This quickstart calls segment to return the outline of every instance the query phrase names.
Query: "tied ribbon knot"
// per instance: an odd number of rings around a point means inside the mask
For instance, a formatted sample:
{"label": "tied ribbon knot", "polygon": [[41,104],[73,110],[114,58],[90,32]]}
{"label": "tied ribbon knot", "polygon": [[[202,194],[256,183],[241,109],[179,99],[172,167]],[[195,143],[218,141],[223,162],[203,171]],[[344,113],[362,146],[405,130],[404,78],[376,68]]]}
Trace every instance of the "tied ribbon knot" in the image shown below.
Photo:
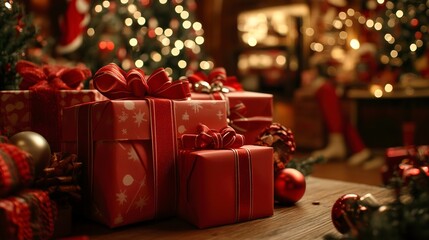
{"label": "tied ribbon knot", "polygon": [[187,77],[188,80],[191,84],[194,92],[203,93],[221,92],[225,93],[233,91],[243,91],[242,87],[235,76],[227,76],[225,68],[219,67],[215,68],[207,75],[202,72],[197,72]]}
{"label": "tied ribbon knot", "polygon": [[190,97],[189,82],[187,81],[171,81],[166,72],[163,68],[159,68],[153,72],[150,76],[145,76],[145,73],[140,69],[136,68],[126,72],[117,65],[113,63],[111,63],[99,69],[95,74],[93,79],[95,88],[102,93],[102,94],[110,99],[133,98],[141,99],[146,97],[150,97],[171,99],[185,99]]}
{"label": "tied ribbon knot", "polygon": [[240,147],[244,145],[244,136],[236,133],[234,129],[228,126],[218,131],[209,128],[205,125],[200,123],[197,127],[197,134],[186,134],[182,135],[182,147],[185,149],[215,149],[236,148]]}
{"label": "tied ribbon knot", "polygon": [[20,90],[81,90],[83,87],[83,81],[86,80],[92,76],[91,72],[88,68],[81,66],[70,68],[63,66],[45,65],[39,66],[31,62],[24,60],[19,60],[16,65],[16,70],[22,78],[22,80],[19,86]]}

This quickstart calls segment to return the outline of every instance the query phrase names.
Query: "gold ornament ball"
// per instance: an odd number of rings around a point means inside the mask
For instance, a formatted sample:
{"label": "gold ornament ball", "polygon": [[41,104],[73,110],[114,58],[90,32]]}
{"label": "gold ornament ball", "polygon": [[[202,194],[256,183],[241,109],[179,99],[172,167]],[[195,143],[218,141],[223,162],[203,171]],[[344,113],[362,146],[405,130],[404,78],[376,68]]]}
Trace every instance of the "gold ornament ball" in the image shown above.
{"label": "gold ornament ball", "polygon": [[34,162],[35,168],[35,176],[37,177],[49,163],[51,156],[51,150],[49,144],[45,138],[41,135],[35,132],[29,131],[24,131],[18,133],[14,135],[10,138],[10,142],[31,155]]}

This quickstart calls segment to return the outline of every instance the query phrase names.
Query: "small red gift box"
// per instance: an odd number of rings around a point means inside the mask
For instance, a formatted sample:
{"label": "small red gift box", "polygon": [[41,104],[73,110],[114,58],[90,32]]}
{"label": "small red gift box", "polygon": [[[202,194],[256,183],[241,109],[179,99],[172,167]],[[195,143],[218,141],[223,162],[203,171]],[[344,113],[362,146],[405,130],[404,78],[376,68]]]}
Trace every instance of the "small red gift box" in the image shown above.
{"label": "small red gift box", "polygon": [[1,199],[0,200],[0,239],[51,239],[54,233],[56,213],[56,205],[50,198],[47,192],[39,190],[25,190],[16,195]]}
{"label": "small red gift box", "polygon": [[223,94],[219,93],[206,94],[204,93],[191,93],[191,99],[195,100],[202,99],[224,99],[227,101],[229,109],[228,114],[229,124],[240,134],[245,135],[245,144],[255,144],[258,136],[262,131],[272,123],[273,119],[273,96],[270,94],[245,91],[236,91]]}
{"label": "small red gift box", "polygon": [[63,108],[78,104],[107,99],[96,90],[68,90],[52,91],[45,95],[41,99],[41,95],[34,91],[26,90],[12,90],[8,91],[0,91],[0,128],[10,135],[23,131],[33,131],[37,132],[46,138],[50,145],[52,151],[60,151],[60,139],[62,111]]}
{"label": "small red gift box", "polygon": [[272,161],[273,151],[271,147],[266,147],[250,145],[245,145],[239,148],[189,151],[184,150],[178,163],[179,192],[178,215],[199,228],[204,228],[235,223],[260,218],[272,216],[274,203],[273,182],[273,168]]}
{"label": "small red gift box", "polygon": [[210,99],[215,100],[226,100],[229,108],[228,115],[229,124],[240,134],[245,135],[245,144],[255,144],[258,136],[262,131],[272,123],[273,119],[273,95],[271,94],[243,91],[243,90],[240,84],[234,76],[226,76],[226,72],[224,68],[215,68],[212,72],[207,75],[199,72],[188,77],[193,92],[191,92],[191,99],[196,100]]}

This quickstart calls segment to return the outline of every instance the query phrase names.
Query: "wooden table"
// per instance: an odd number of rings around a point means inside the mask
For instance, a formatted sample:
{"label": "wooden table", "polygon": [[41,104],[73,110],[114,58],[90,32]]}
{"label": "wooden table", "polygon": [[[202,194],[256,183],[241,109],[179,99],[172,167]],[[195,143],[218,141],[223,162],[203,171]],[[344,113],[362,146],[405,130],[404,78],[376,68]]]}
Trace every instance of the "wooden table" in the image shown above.
{"label": "wooden table", "polygon": [[387,201],[393,196],[390,190],[383,188],[374,186],[330,180],[313,177],[307,177],[307,187],[306,192],[303,198],[293,206],[276,206],[274,215],[268,218],[260,219],[242,223],[200,230],[182,220],[175,218],[159,221],[153,221],[141,223],[135,225],[112,229],[99,224],[87,222],[76,223],[74,232],[76,236],[81,235],[85,235],[92,239],[184,239],[188,240],[195,239],[278,239],[286,240],[301,239],[323,239],[323,236],[329,233],[339,234],[334,227],[331,220],[331,208],[335,201],[344,194],[351,193],[357,194],[361,196],[370,193],[382,203]]}

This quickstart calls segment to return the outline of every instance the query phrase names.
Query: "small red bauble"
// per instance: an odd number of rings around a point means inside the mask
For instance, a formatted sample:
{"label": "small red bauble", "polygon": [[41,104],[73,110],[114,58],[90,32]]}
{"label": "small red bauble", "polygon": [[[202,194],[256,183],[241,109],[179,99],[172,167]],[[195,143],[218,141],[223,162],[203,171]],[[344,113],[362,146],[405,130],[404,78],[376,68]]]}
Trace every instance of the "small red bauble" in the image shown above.
{"label": "small red bauble", "polygon": [[305,177],[301,172],[295,169],[291,168],[286,168],[279,171],[276,175],[274,183],[274,189],[275,199],[278,203],[283,204],[293,204],[300,200],[303,196],[305,192],[306,188],[306,184]]}
{"label": "small red bauble", "polygon": [[337,230],[341,233],[345,234],[351,230],[350,224],[354,224],[358,214],[359,206],[358,202],[360,198],[360,196],[356,194],[345,194],[338,199],[334,204],[331,211],[331,218],[334,225]]}

